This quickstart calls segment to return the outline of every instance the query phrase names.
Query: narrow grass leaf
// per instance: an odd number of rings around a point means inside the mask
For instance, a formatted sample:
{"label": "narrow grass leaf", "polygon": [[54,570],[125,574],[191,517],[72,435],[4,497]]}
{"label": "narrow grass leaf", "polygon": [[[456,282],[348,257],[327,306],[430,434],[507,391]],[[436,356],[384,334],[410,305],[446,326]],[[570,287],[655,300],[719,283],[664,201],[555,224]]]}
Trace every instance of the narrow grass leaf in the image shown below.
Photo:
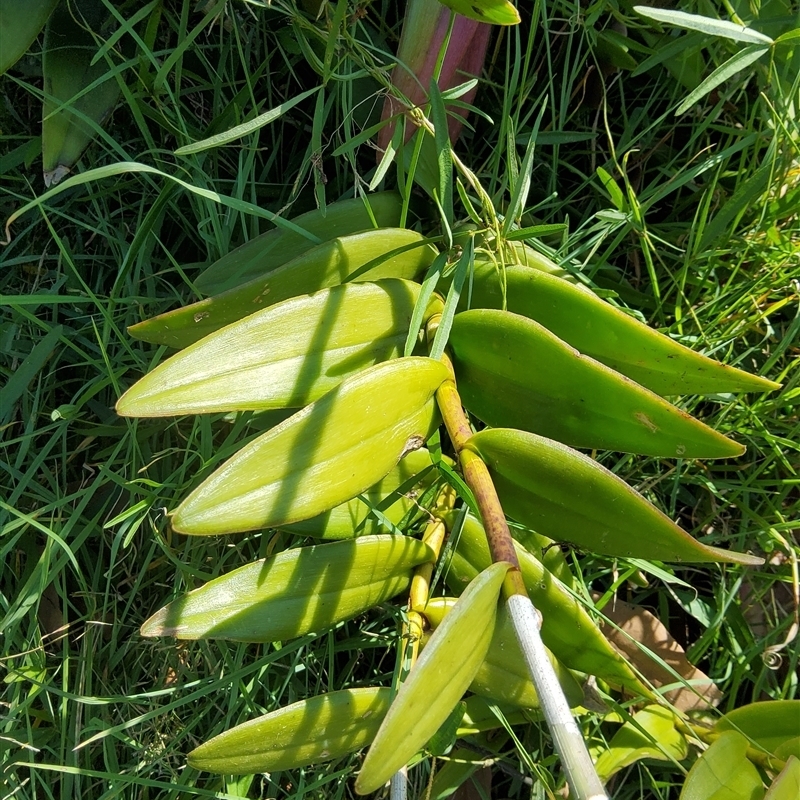
{"label": "narrow grass leaf", "polygon": [[418,339],[419,333],[424,321],[429,304],[448,259],[447,253],[439,253],[429,268],[423,281],[419,296],[417,300],[409,326],[403,354],[406,357],[412,355]]}
{"label": "narrow grass leaf", "polygon": [[435,131],[435,139],[439,179],[438,185],[440,202],[444,218],[449,228],[453,226],[453,161],[445,107],[443,99],[436,80],[432,78],[430,84],[430,96],[431,110]]}
{"label": "narrow grass leaf", "polygon": [[503,223],[502,231],[505,236],[510,232],[512,226],[522,214],[530,191],[532,170],[538,132],[547,104],[546,100],[542,102],[526,147],[526,151],[520,169],[519,175],[515,183]]}
{"label": "narrow grass leaf", "polygon": [[675,111],[675,115],[680,115],[684,113],[701,99],[727,80],[756,61],[770,50],[762,45],[749,45],[733,56],[716,69],[692,92],[684,99]]}
{"label": "narrow grass leaf", "polygon": [[567,225],[563,223],[548,224],[536,225],[510,231],[504,238],[508,241],[515,241],[541,237],[555,234],[562,233],[567,229]]}
{"label": "narrow grass leaf", "polygon": [[721,20],[680,11],[639,6],[634,6],[634,11],[646,17],[665,24],[696,31],[713,36],[757,44],[772,44],[773,40],[769,37],[753,29],[725,20]]}
{"label": "narrow grass leaf", "polygon": [[137,162],[118,162],[113,164],[89,170],[65,180],[35,199],[30,201],[9,216],[5,224],[6,244],[11,242],[10,226],[20,217],[29,211],[39,207],[55,196],[73,187],[129,173],[137,173],[155,175],[171,181],[198,196],[237,211],[266,219],[278,226],[296,233],[315,242],[316,238],[297,225],[257,205],[191,184],[175,176],[151,166]]}
{"label": "narrow grass leaf", "polygon": [[14,407],[29,385],[40,372],[56,348],[63,332],[63,327],[58,325],[53,328],[35,345],[30,353],[14,371],[0,394],[0,419],[7,422],[12,415]]}
{"label": "narrow grass leaf", "polygon": [[448,293],[430,352],[430,357],[437,360],[441,357],[447,344],[465,281],[468,274],[472,271],[474,263],[474,237],[469,236],[455,269],[454,277]]}
{"label": "narrow grass leaf", "polygon": [[704,229],[697,249],[701,251],[715,243],[719,239],[732,232],[735,220],[742,214],[767,190],[773,170],[773,164],[765,163],[742,182]]}
{"label": "narrow grass leaf", "polygon": [[278,119],[301,102],[319,91],[321,87],[315,87],[292,98],[247,122],[203,140],[175,149],[175,155],[185,156],[228,144],[256,131]]}

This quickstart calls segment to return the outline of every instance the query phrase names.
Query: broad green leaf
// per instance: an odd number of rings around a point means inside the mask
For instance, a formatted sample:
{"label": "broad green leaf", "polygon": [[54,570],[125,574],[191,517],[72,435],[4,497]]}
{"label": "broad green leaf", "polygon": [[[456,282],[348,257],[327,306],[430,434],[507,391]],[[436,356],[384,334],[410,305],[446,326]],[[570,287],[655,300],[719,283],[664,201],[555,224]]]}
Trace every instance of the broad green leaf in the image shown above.
{"label": "broad green leaf", "polygon": [[683,100],[675,111],[676,116],[684,113],[701,99],[734,75],[748,67],[768,52],[769,48],[762,45],[750,45],[739,52],[723,63]]}
{"label": "broad green leaf", "polygon": [[73,3],[63,2],[58,5],[46,24],[42,66],[44,81],[44,95],[42,133],[43,171],[46,185],[57,184],[76,162],[116,103],[119,95],[119,84],[105,61],[91,64],[99,45],[94,37],[99,36],[110,14],[101,0],[81,0]]}
{"label": "broad green leaf", "polygon": [[[624,686],[636,694],[647,694],[647,690],[638,680],[628,664],[608,642],[584,607],[564,585],[554,576],[530,553],[520,545],[515,545],[523,579],[534,606],[542,613],[543,621],[541,635],[544,643],[566,667],[595,676],[614,686]],[[482,570],[492,563],[485,533],[480,523],[473,516],[467,516],[461,530],[456,547],[445,575],[448,586],[457,593]]]}
{"label": "broad green leaf", "polygon": [[[500,703],[527,708],[539,708],[539,700],[521,651],[510,619],[505,607],[501,606],[498,612],[494,633],[488,652],[469,687],[470,691]],[[571,707],[580,705],[584,699],[582,688],[573,675],[548,650],[548,655],[567,699]],[[457,602],[456,598],[439,597],[430,599],[422,612],[434,631],[439,626]]]}
{"label": "broad green leaf", "polygon": [[785,767],[772,783],[765,797],[765,800],[796,800],[800,795],[800,760],[794,756],[790,756]]}
{"label": "broad green leaf", "polygon": [[498,562],[485,569],[470,585],[433,636],[395,698],[367,755],[355,785],[356,793],[366,794],[377,790],[424,746],[448,717],[470,684],[486,655],[494,631],[499,595],[509,564]]}
{"label": "broad green leaf", "polygon": [[798,736],[788,739],[781,743],[775,750],[775,756],[784,761],[790,757],[794,757],[800,760],[800,734]]}
{"label": "broad green leaf", "polygon": [[438,252],[418,233],[407,229],[393,228],[367,231],[330,240],[319,245],[265,275],[221,294],[166,313],[130,327],[128,332],[134,337],[155,343],[181,347],[187,346],[220,329],[265,308],[294,297],[349,282],[373,281],[384,278],[411,279],[430,265]]}
{"label": "broad green leaf", "polygon": [[747,739],[735,731],[726,731],[707,749],[692,767],[687,777],[679,800],[761,800],[764,796],[764,790],[761,779],[754,765],[746,757],[748,744]]}
{"label": "broad green leaf", "polygon": [[331,760],[358,750],[371,742],[391,702],[391,688],[368,687],[337,691],[297,702],[224,732],[193,750],[187,757],[189,767],[220,774],[234,775],[278,772]]}
{"label": "broad green leaf", "polygon": [[634,10],[641,15],[665,24],[696,31],[709,35],[739,41],[758,44],[773,44],[771,38],[753,29],[725,20],[721,20],[670,9],[664,9],[641,6],[634,6]]}
{"label": "broad green leaf", "polygon": [[117,403],[117,413],[126,416],[156,416],[303,407],[339,384],[344,378],[372,365],[400,355],[419,292],[418,284],[389,278],[378,283],[348,284],[283,301],[218,330],[168,359],[130,388]]}
{"label": "broad green leaf", "polygon": [[720,731],[735,730],[754,742],[760,747],[772,754],[786,742],[800,736],[800,700],[775,700],[757,702],[742,706],[726,714],[716,722],[715,730]]}
{"label": "broad green leaf", "polygon": [[291,549],[234,570],[175,600],[148,619],[141,627],[142,636],[173,636],[179,639],[223,639],[245,642],[272,642],[295,638],[311,632],[322,632],[341,621],[352,618],[404,591],[410,583],[413,568],[433,558],[433,551],[419,540],[404,536],[385,535],[362,537],[341,542]]}
{"label": "broad green leaf", "polygon": [[193,535],[210,535],[276,527],[314,517],[360,494],[386,475],[404,454],[423,445],[437,423],[434,392],[447,377],[447,369],[441,362],[415,357],[391,360],[351,376],[324,396],[247,445],[192,492],[171,516],[175,531]]}
{"label": "broad green leaf", "polygon": [[617,450],[665,457],[720,458],[741,455],[744,448],[673,406],[660,397],[604,365],[578,352],[537,322],[511,312],[487,309],[475,309],[456,315],[450,337],[459,391],[466,407],[480,419],[491,426],[520,428],[547,436],[574,447]]}
{"label": "broad green leaf", "polygon": [[241,138],[275,121],[298,104],[318,91],[322,87],[317,87],[305,91],[246,122],[208,138],[181,147],[175,150],[175,155],[183,156],[192,154],[225,145]]}
{"label": "broad green leaf", "polygon": [[400,223],[402,201],[395,192],[379,192],[362,198],[346,199],[292,218],[292,224],[307,232],[308,236],[280,227],[268,231],[240,246],[209,266],[195,281],[197,289],[207,295],[219,294],[256,278],[262,276],[301,255],[316,245],[335,238],[374,228],[395,227]]}
{"label": "broad green leaf", "polygon": [[519,24],[521,20],[519,14],[513,4],[507,0],[440,0],[441,3],[465,17],[481,22],[505,26]]}
{"label": "broad green leaf", "polygon": [[[439,475],[433,467],[430,452],[424,447],[407,454],[378,482],[357,497],[318,516],[301,522],[283,526],[285,530],[301,535],[327,539],[341,539],[386,532],[386,521],[396,526],[416,505],[416,499]],[[380,512],[380,518],[372,512],[373,507]],[[445,462],[451,460],[443,456]]]}
{"label": "broad green leaf", "polygon": [[642,759],[653,759],[665,761],[681,761],[688,756],[688,744],[685,737],[675,728],[675,716],[667,709],[661,706],[650,705],[635,714],[632,722],[627,722],[619,729],[610,742],[608,749],[601,754],[596,763],[596,770],[601,780],[605,782],[618,771]]}
{"label": "broad green leaf", "polygon": [[[642,323],[601,299],[586,287],[575,285],[521,265],[512,265],[505,268],[505,297],[508,311],[533,319],[576,349],[661,395],[753,391],[763,391],[779,388],[780,384],[720,363],[693,351]],[[472,307],[502,308],[504,295],[499,267],[484,263],[476,266],[472,289]]]}
{"label": "broad green leaf", "polygon": [[681,562],[723,562],[757,565],[763,563],[762,559],[701,544],[694,539],[622,480],[592,459],[560,443],[534,434],[512,429],[486,429],[473,435],[467,445],[481,456],[488,466],[504,509],[509,516],[539,533],[559,541],[567,541],[588,550],[614,556]]}
{"label": "broad green leaf", "polygon": [[57,4],[59,0],[3,0],[0,6],[0,75],[4,73],[26,53],[41,31],[50,15]]}

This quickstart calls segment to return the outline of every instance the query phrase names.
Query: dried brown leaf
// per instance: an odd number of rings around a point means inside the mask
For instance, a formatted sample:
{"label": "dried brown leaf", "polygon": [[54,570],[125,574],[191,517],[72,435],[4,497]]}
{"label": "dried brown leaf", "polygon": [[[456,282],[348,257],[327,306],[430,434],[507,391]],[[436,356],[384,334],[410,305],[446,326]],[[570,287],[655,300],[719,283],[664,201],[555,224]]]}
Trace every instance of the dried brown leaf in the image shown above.
{"label": "dried brown leaf", "polygon": [[[657,617],[642,607],[629,604],[614,598],[601,612],[615,624],[603,623],[602,629],[611,644],[622,654],[657,688],[678,682],[672,671],[691,684],[666,692],[664,697],[681,712],[693,711],[706,709],[717,706],[724,695],[710,678],[687,660],[684,651]],[[642,645],[665,663],[668,669],[640,648],[637,643]]]}

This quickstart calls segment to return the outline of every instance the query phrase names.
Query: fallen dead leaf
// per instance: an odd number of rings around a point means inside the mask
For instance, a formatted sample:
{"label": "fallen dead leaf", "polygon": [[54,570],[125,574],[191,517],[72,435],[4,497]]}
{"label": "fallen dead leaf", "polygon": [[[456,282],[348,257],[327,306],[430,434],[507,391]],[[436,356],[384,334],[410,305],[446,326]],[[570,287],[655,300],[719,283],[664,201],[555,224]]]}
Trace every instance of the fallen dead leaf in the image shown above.
{"label": "fallen dead leaf", "polygon": [[657,688],[678,682],[674,674],[652,658],[636,644],[638,642],[661,659],[670,668],[690,684],[665,693],[664,697],[677,709],[684,712],[702,710],[717,706],[723,697],[722,693],[710,678],[687,660],[684,651],[657,617],[645,608],[629,604],[614,598],[602,609],[602,613],[612,621],[619,629],[607,623],[602,624],[603,632],[614,647],[623,655]]}

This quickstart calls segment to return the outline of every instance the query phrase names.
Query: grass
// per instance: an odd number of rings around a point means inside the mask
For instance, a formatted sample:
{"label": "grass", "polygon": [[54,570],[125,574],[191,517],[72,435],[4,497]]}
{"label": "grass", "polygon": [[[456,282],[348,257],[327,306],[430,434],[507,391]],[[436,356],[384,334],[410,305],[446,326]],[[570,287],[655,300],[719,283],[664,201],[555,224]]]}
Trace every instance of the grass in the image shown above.
{"label": "grass", "polygon": [[[14,222],[12,243],[0,250],[0,382],[0,621],[3,681],[0,786],[13,798],[182,798],[195,797],[348,798],[357,755],[320,768],[251,778],[217,778],[185,766],[185,753],[215,733],[304,696],[342,687],[392,681],[397,662],[397,609],[385,606],[320,637],[309,636],[277,647],[144,640],[137,635],[142,621],[176,594],[294,541],[288,534],[192,540],[170,533],[164,515],[197,479],[233,452],[258,422],[248,417],[130,421],[112,412],[118,395],[166,354],[127,337],[126,326],[197,296],[191,284],[199,269],[269,225],[243,210],[248,203],[288,217],[363,188],[375,175],[375,153],[368,143],[331,154],[377,119],[401,21],[393,3],[349,4],[335,36],[333,3],[317,21],[286,3],[181,3],[153,5],[138,28],[137,55],[120,75],[121,103],[73,172],[134,160],[235,200],[226,206],[153,175],[122,173],[66,190]],[[602,453],[602,460],[705,542],[766,554],[764,568],[665,568],[693,590],[651,577],[648,588],[623,583],[621,597],[650,607],[724,692],[722,711],[759,699],[797,698],[797,642],[778,650],[796,618],[798,486],[798,300],[800,296],[800,78],[786,49],[731,78],[681,117],[673,111],[689,92],[662,63],[646,71],[616,70],[598,55],[598,32],[624,18],[640,65],[657,45],[653,26],[608,2],[589,6],[560,0],[533,5],[539,24],[495,33],[477,101],[480,111],[455,149],[502,211],[532,127],[542,112],[525,224],[566,223],[564,231],[530,243],[599,288],[605,296],[696,349],[784,383],[775,394],[684,398],[682,406],[748,445],[748,453],[736,462],[680,462]],[[3,217],[44,191],[38,158],[41,81],[38,46],[3,79],[0,211]],[[549,739],[538,725],[514,728],[522,747],[502,743],[503,765],[534,778],[533,788],[497,768],[493,779],[503,797],[551,797],[557,786],[544,767],[554,767]],[[683,776],[674,765],[648,761],[629,768],[614,783],[617,797],[678,797]],[[327,88],[235,143],[180,158],[173,150],[238,125],[320,83],[321,72]],[[584,591],[608,589],[622,564],[576,552],[571,556]],[[439,216],[419,191],[413,193],[411,224],[436,232]],[[738,44],[715,39],[701,50],[707,73],[737,50]],[[592,716],[588,729],[596,739],[612,736],[615,727]],[[684,8],[725,17],[724,7],[704,1]],[[414,775],[416,789],[424,793],[427,765]],[[140,5],[120,7],[125,19]],[[754,13],[736,4],[748,22]]]}

